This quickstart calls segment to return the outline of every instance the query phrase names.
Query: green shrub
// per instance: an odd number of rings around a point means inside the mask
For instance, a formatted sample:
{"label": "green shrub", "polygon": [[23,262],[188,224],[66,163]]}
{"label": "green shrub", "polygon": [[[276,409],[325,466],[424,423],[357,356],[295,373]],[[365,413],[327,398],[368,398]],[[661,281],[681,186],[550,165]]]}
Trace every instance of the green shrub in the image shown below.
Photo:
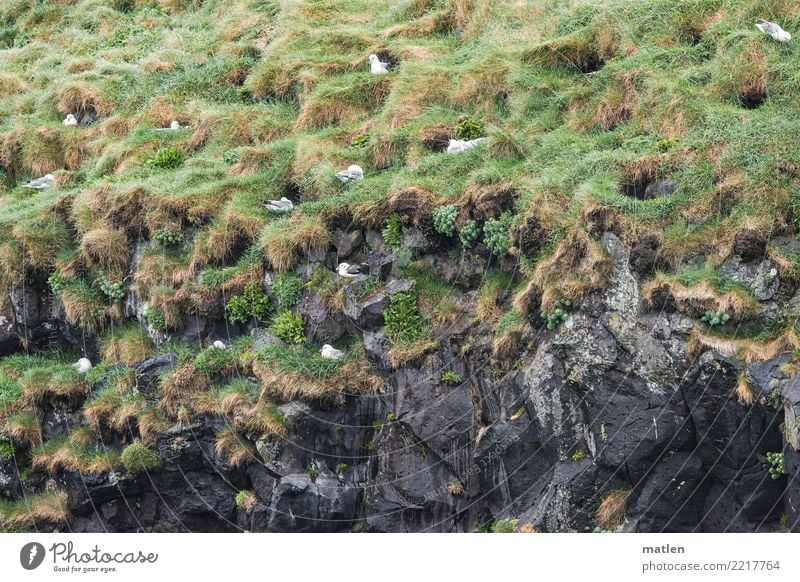
{"label": "green shrub", "polygon": [[55,271],[48,277],[48,284],[54,295],[59,296],[66,285],[68,281],[60,271]]}
{"label": "green shrub", "polygon": [[575,451],[574,451],[572,455],[571,456],[572,461],[576,462],[584,459],[588,457],[588,452],[584,449],[579,449]]}
{"label": "green shrub", "polygon": [[476,139],[483,136],[485,133],[485,126],[481,121],[470,118],[465,118],[456,125],[454,132],[454,138],[461,140],[469,140]]}
{"label": "green shrub", "polygon": [[773,480],[777,480],[786,474],[786,470],[784,454],[781,452],[767,452],[766,455],[767,460],[770,464],[769,471],[770,476]]}
{"label": "green shrub", "polygon": [[245,508],[249,501],[254,495],[253,491],[247,490],[242,490],[237,493],[235,499],[236,506],[240,508]]}
{"label": "green shrub", "polygon": [[111,304],[120,303],[125,297],[125,289],[122,282],[112,282],[104,278],[100,283],[100,288],[103,293]]}
{"label": "green shrub", "polygon": [[274,335],[286,343],[298,345],[305,342],[304,322],[300,315],[289,311],[282,311],[275,319],[270,329]]}
{"label": "green shrub", "polygon": [[517,310],[512,308],[512,309],[505,313],[499,318],[495,332],[496,337],[500,337],[509,331],[513,331],[525,323],[524,319]]}
{"label": "green shrub", "polygon": [[492,533],[513,533],[516,529],[519,523],[519,519],[512,519],[508,518],[506,519],[501,519],[495,522],[490,526],[489,531]]}
{"label": "green shrub", "polygon": [[568,311],[571,306],[571,301],[564,299],[559,299],[551,312],[541,311],[540,316],[547,321],[547,329],[552,330],[554,329],[563,322],[567,320],[569,316]]}
{"label": "green shrub", "polygon": [[390,305],[384,314],[387,335],[393,343],[404,344],[413,343],[423,338],[429,331],[427,322],[418,309],[416,294],[409,292],[394,294],[390,299]]}
{"label": "green shrub", "polygon": [[382,231],[382,235],[387,245],[392,249],[397,249],[402,245],[403,237],[402,228],[402,224],[399,217],[395,215],[391,215],[387,221],[386,225]]}
{"label": "green shrub", "polygon": [[479,238],[480,234],[480,229],[478,223],[473,220],[468,220],[463,226],[459,233],[459,238],[462,245],[469,248],[475,244]]}
{"label": "green shrub", "polygon": [[340,475],[344,473],[348,466],[346,463],[338,463],[336,466],[336,473]]}
{"label": "green shrub", "polygon": [[310,466],[307,470],[307,474],[308,474],[312,482],[314,482],[317,478],[319,476],[319,472],[314,466]]}
{"label": "green shrub", "polygon": [[261,285],[254,283],[250,283],[245,286],[242,296],[232,297],[226,305],[226,313],[229,320],[233,323],[246,323],[251,317],[261,322],[268,314],[270,309],[270,302],[269,297],[265,294]]}
{"label": "green shrub", "polygon": [[512,217],[511,213],[504,213],[500,218],[488,220],[484,226],[484,241],[488,249],[496,256],[502,256],[508,253],[510,246],[510,240],[509,229]]}
{"label": "green shrub", "polygon": [[441,379],[442,383],[453,384],[460,384],[464,381],[464,377],[462,375],[451,370],[448,370],[442,374]]}
{"label": "green shrub", "polygon": [[19,382],[8,377],[4,374],[0,372],[0,413],[18,401],[22,396],[23,392],[21,384]]}
{"label": "green shrub", "polygon": [[367,133],[362,134],[352,138],[351,143],[352,147],[362,149],[368,146],[370,142],[371,138],[371,134]]}
{"label": "green shrub", "polygon": [[209,348],[200,352],[196,357],[193,364],[194,370],[201,374],[208,375],[218,374],[231,369],[235,366],[236,358],[235,350],[227,349]]}
{"label": "green shrub", "polygon": [[713,311],[708,310],[701,317],[701,321],[705,322],[709,327],[715,327],[713,326],[723,325],[730,320],[730,316],[725,310]]}
{"label": "green shrub", "polygon": [[136,441],[124,449],[120,457],[122,463],[129,472],[136,474],[158,470],[163,466],[163,462],[158,454],[139,441]]}
{"label": "green shrub", "polygon": [[293,273],[284,273],[277,277],[272,286],[272,291],[275,297],[278,310],[286,310],[292,308],[299,302],[304,286],[302,279],[297,275]]}
{"label": "green shrub", "polygon": [[184,237],[183,233],[167,229],[160,229],[154,235],[154,240],[163,246],[167,247],[172,246],[176,246],[180,244],[184,241]]}
{"label": "green shrub", "polygon": [[167,330],[166,321],[164,316],[162,312],[156,308],[152,306],[148,306],[145,311],[145,316],[148,321],[157,331],[164,332]]}
{"label": "green shrub", "polygon": [[10,438],[0,435],[0,461],[8,460],[13,458],[14,451]]}
{"label": "green shrub", "polygon": [[458,208],[454,205],[450,204],[450,205],[441,206],[435,209],[432,216],[435,230],[441,234],[451,237],[455,234],[455,225],[458,214]]}
{"label": "green shrub", "polygon": [[146,161],[147,165],[161,169],[176,169],[185,161],[185,155],[182,151],[175,147],[169,147],[160,150]]}

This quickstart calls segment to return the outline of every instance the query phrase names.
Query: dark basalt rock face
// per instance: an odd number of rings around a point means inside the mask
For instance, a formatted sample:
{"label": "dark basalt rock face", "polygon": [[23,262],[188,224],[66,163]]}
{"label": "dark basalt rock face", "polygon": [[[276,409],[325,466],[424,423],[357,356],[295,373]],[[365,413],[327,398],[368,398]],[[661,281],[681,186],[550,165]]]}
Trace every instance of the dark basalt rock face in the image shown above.
{"label": "dark basalt rock face", "polygon": [[[338,256],[352,254],[363,239],[370,248],[371,282],[364,277],[346,283],[343,308],[333,308],[307,290],[295,310],[303,314],[309,336],[319,343],[359,336],[372,369],[386,380],[382,394],[346,398],[343,404],[291,401],[279,406],[287,432],[281,436],[254,437],[256,458],[236,467],[216,453],[216,437],[227,421],[214,415],[197,416],[160,434],[154,447],[164,462],[162,470],[136,475],[122,471],[92,475],[60,472],[53,484],[69,493],[71,531],[469,532],[497,520],[514,518],[543,532],[589,532],[598,528],[594,513],[611,492],[629,492],[619,531],[643,532],[738,531],[800,530],[800,382],[786,373],[789,355],[747,364],[709,349],[687,356],[692,320],[675,311],[645,311],[641,296],[642,276],[657,267],[658,239],[643,238],[630,250],[610,231],[601,239],[615,266],[607,287],[588,296],[555,330],[536,329],[520,338],[517,362],[503,369],[493,358],[493,328],[476,317],[477,287],[490,257],[473,249],[454,262],[446,249],[419,257],[454,285],[457,314],[435,333],[436,349],[404,365],[393,365],[383,315],[392,294],[410,290],[414,282],[397,278],[395,261],[376,232],[336,234]],[[785,291],[779,274],[752,236],[739,234],[733,255],[722,267],[729,276],[751,289],[766,314],[792,308],[799,300]],[[153,402],[159,397],[159,376],[179,364],[178,354],[166,353],[133,365],[138,391]],[[45,299],[20,291],[14,303],[15,324],[38,328],[48,321]],[[48,410],[43,420],[44,439],[59,438],[84,421],[77,406]],[[0,497],[18,499],[25,487],[44,486],[47,477],[36,474],[24,485],[9,460],[0,462]],[[766,453],[783,451],[788,475],[771,478]],[[217,320],[183,332],[203,343],[216,336]],[[264,330],[255,330],[256,348],[282,342]],[[409,228],[405,235],[419,239],[421,252],[430,251],[431,239]],[[741,402],[736,387],[747,377],[752,401]],[[252,502],[237,507],[236,494],[252,490]]]}

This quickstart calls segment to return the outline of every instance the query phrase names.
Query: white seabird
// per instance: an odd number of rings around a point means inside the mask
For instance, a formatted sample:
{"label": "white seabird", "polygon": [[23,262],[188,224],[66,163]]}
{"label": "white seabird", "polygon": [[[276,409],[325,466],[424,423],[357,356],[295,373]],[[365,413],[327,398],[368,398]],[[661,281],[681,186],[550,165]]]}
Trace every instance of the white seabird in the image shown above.
{"label": "white seabird", "polygon": [[379,57],[373,53],[369,55],[370,70],[371,74],[388,74],[389,70],[389,63],[380,61]]}
{"label": "white seabird", "polygon": [[72,114],[70,112],[62,122],[64,126],[74,127],[78,126],[78,122],[76,117]]}
{"label": "white seabird", "polygon": [[75,370],[80,373],[84,374],[93,367],[91,362],[88,358],[82,357],[77,362],[72,365]]}
{"label": "white seabird", "polygon": [[274,212],[287,213],[293,210],[294,206],[291,200],[283,196],[280,200],[269,200],[265,205],[266,209]]}
{"label": "white seabird", "polygon": [[344,352],[335,348],[329,344],[325,344],[322,348],[320,353],[322,358],[327,359],[332,359],[336,360],[340,359],[344,356]]}
{"label": "white seabird", "polygon": [[169,126],[171,130],[176,130],[181,129],[181,125],[180,124],[177,120],[173,120],[170,124],[170,126]]}
{"label": "white seabird", "polygon": [[337,173],[336,176],[341,182],[346,183],[352,181],[363,180],[364,175],[363,170],[360,166],[356,165],[351,165],[345,170],[343,170]]}
{"label": "white seabird", "polygon": [[53,187],[55,183],[54,176],[51,174],[46,174],[45,176],[32,180],[23,185],[27,188],[38,189],[45,189]]}
{"label": "white seabird", "polygon": [[212,348],[219,349],[226,349],[226,347],[225,343],[219,340],[215,340],[212,344]]}
{"label": "white seabird", "polygon": [[361,274],[362,270],[360,266],[356,265],[350,265],[349,263],[343,262],[338,265],[337,272],[339,276],[346,278],[354,278]]}
{"label": "white seabird", "polygon": [[779,42],[787,43],[791,41],[791,34],[786,31],[779,25],[762,19],[755,24],[756,28],[762,32],[770,36],[775,40]]}
{"label": "white seabird", "polygon": [[463,140],[451,139],[447,149],[447,153],[461,153],[475,147],[484,142],[488,138],[482,137],[471,140]]}

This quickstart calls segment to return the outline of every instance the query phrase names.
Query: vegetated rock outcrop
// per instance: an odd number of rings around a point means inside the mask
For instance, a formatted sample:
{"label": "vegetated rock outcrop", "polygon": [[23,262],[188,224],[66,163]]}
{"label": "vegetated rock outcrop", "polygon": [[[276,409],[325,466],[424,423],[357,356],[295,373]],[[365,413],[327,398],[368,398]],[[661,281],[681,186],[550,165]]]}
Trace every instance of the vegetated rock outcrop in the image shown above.
{"label": "vegetated rock outcrop", "polygon": [[[798,487],[785,473],[771,479],[766,453],[783,452],[788,475],[796,474],[798,433],[798,383],[786,372],[787,354],[748,364],[710,348],[691,349],[693,322],[687,315],[670,309],[645,309],[640,282],[631,269],[627,247],[610,231],[599,240],[614,264],[607,287],[591,294],[554,330],[532,324],[520,335],[513,365],[499,364],[491,331],[476,315],[476,291],[466,288],[458,291],[456,316],[433,331],[435,348],[400,363],[393,357],[381,314],[369,315],[375,304],[391,305],[379,298],[411,289],[411,282],[391,279],[385,290],[364,298],[359,289],[366,277],[347,284],[344,309],[332,318],[343,328],[332,336],[363,330],[365,356],[383,383],[377,393],[346,395],[334,403],[312,398],[291,399],[278,407],[286,430],[258,438],[246,462],[231,462],[215,442],[228,422],[222,414],[197,414],[160,432],[153,447],[163,462],[161,469],[137,473],[116,468],[96,473],[60,469],[48,477],[35,470],[24,486],[58,488],[68,493],[70,531],[472,531],[491,523],[529,524],[539,532],[606,530],[608,523],[598,523],[598,510],[608,496],[625,491],[622,513],[610,529],[625,531],[768,531],[798,523]],[[159,393],[158,378],[179,364],[176,353],[150,357],[134,367],[140,394]],[[80,416],[81,399],[44,415],[63,419],[45,430],[50,440],[87,421]],[[16,469],[7,461],[3,464],[2,495],[14,499],[23,494]],[[253,330],[261,346],[282,342],[264,331]],[[236,505],[238,491],[252,491],[252,504]],[[741,379],[747,378],[747,394],[742,394]]]}

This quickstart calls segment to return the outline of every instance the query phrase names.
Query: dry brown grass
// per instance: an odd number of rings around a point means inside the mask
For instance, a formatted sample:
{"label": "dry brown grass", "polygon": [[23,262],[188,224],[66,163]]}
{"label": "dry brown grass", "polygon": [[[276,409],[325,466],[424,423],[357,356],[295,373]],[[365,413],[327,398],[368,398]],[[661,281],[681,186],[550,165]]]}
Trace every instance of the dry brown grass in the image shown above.
{"label": "dry brown grass", "polygon": [[113,364],[121,364],[134,365],[146,359],[153,353],[154,347],[152,341],[144,329],[145,328],[141,328],[141,332],[137,334],[113,335],[105,342],[103,353],[103,358]]}
{"label": "dry brown grass", "polygon": [[638,97],[634,83],[634,79],[630,76],[625,76],[618,85],[609,88],[603,96],[597,108],[594,118],[595,123],[606,131],[612,130],[621,124],[629,121],[638,101]]}
{"label": "dry brown grass", "polygon": [[738,376],[735,393],[739,402],[745,405],[750,406],[755,402],[755,394],[751,386],[747,374],[743,373]]}
{"label": "dry brown grass", "polygon": [[790,353],[800,350],[800,338],[793,329],[788,329],[773,339],[762,343],[751,339],[736,339],[719,337],[704,333],[695,327],[692,331],[687,347],[687,355],[693,359],[697,357],[706,350],[713,350],[727,357],[736,358],[747,363],[767,361],[785,353]]}
{"label": "dry brown grass", "polygon": [[88,299],[81,294],[70,287],[66,287],[61,294],[61,301],[64,308],[64,313],[67,321],[74,325],[78,325],[87,332],[96,333],[104,328],[106,321],[106,314],[102,306],[98,304],[95,300]]}
{"label": "dry brown grass", "polygon": [[209,389],[209,379],[194,370],[193,362],[188,362],[167,376],[162,383],[163,398],[160,403],[161,408],[170,418],[176,418],[180,407],[190,401],[193,396],[200,392]]}
{"label": "dry brown grass", "polygon": [[427,355],[437,350],[440,346],[437,342],[430,339],[423,339],[419,341],[411,344],[393,345],[387,353],[387,357],[392,367],[396,369],[405,366],[411,366],[417,364]]}
{"label": "dry brown grass", "polygon": [[112,270],[114,272],[124,271],[127,265],[130,254],[128,241],[124,231],[107,227],[98,227],[87,232],[83,237],[81,243],[81,254],[88,265]]}
{"label": "dry brown grass", "polygon": [[740,321],[755,315],[758,309],[757,301],[735,290],[722,294],[716,292],[709,282],[703,281],[696,285],[689,287],[672,280],[660,273],[653,280],[649,281],[643,286],[642,291],[645,306],[651,309],[673,309],[699,319],[706,311],[726,311],[734,321]]}
{"label": "dry brown grass", "polygon": [[384,381],[370,372],[370,366],[363,355],[346,363],[333,375],[323,380],[303,374],[285,372],[257,361],[253,362],[253,373],[261,380],[263,388],[260,400],[267,402],[271,401],[286,402],[297,399],[343,404],[346,397],[378,393],[384,388]]}
{"label": "dry brown grass", "polygon": [[232,427],[228,426],[220,431],[217,435],[215,449],[217,455],[225,459],[234,468],[258,461],[259,459],[255,446],[248,440],[238,435]]}
{"label": "dry brown grass", "polygon": [[627,502],[630,495],[631,491],[616,490],[610,493],[604,498],[595,514],[595,523],[602,529],[610,531],[616,530],[622,524],[627,507]]}
{"label": "dry brown grass", "polygon": [[541,310],[551,311],[559,299],[568,299],[574,303],[590,292],[604,288],[611,274],[613,267],[613,262],[599,243],[591,239],[585,231],[577,229],[571,231],[557,246],[552,255],[540,261],[528,286],[515,297],[514,305],[521,314],[529,314],[536,292],[541,292]]}
{"label": "dry brown grass", "polygon": [[56,108],[61,115],[65,116],[71,113],[75,115],[79,120],[86,115],[97,117],[102,117],[108,114],[110,110],[110,104],[104,99],[99,90],[82,82],[78,82],[61,87],[56,93]]}
{"label": "dry brown grass", "polygon": [[43,438],[41,424],[37,416],[33,413],[29,413],[7,419],[3,430],[14,442],[21,446],[32,447],[40,445]]}
{"label": "dry brown grass", "polygon": [[461,208],[458,222],[462,223],[469,219],[480,221],[498,218],[502,213],[513,209],[518,193],[511,182],[502,182],[495,184],[469,186],[455,204]]}
{"label": "dry brown grass", "polygon": [[62,525],[66,523],[70,516],[67,493],[61,491],[43,493],[30,496],[11,507],[0,507],[0,528],[7,531],[19,528],[31,528]]}
{"label": "dry brown grass", "polygon": [[284,272],[294,267],[301,258],[317,252],[326,250],[330,244],[330,236],[320,216],[305,217],[298,214],[289,218],[280,228],[268,228],[261,238],[261,243],[266,259],[277,272]]}

